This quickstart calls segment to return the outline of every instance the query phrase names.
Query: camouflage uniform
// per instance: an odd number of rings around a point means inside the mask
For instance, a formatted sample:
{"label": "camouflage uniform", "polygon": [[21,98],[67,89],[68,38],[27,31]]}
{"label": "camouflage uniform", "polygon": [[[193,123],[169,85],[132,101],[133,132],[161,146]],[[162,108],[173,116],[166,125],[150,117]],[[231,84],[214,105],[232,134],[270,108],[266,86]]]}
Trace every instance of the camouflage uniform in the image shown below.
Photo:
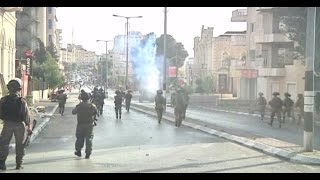
{"label": "camouflage uniform", "polygon": [[114,97],[115,111],[116,115],[116,119],[119,119],[117,118],[121,119],[122,109],[123,96],[120,92],[120,91],[117,90],[116,92],[116,96]]}
{"label": "camouflage uniform", "polygon": [[126,95],[125,93],[124,100],[125,98],[126,109],[128,113],[130,109],[130,107],[132,96],[129,90]]}
{"label": "camouflage uniform", "polygon": [[[9,144],[12,138],[13,133],[15,137],[15,141],[16,147],[15,145],[16,155],[16,169],[20,169],[23,162],[23,158],[25,154],[25,148],[23,144],[26,137],[26,125],[28,128],[28,132],[31,133],[30,116],[28,107],[26,101],[20,97],[18,91],[22,90],[21,89],[21,83],[19,90],[12,90],[9,85],[12,84],[14,80],[8,82],[8,87],[10,94],[0,99],[0,117],[3,121],[4,124],[3,127],[0,138],[0,170],[6,170],[5,162],[9,153]],[[9,99],[14,100],[16,104],[19,99],[21,108],[19,109],[20,113],[12,115],[5,115],[4,110],[7,111],[8,109],[5,110],[3,104]]]}
{"label": "camouflage uniform", "polygon": [[272,110],[271,111],[271,120],[269,124],[271,127],[274,119],[275,114],[276,114],[279,121],[279,128],[281,128],[281,116],[282,104],[283,104],[281,99],[278,97],[276,96],[280,94],[279,93],[273,93],[274,97],[273,98],[269,103],[269,106],[270,104]]}
{"label": "camouflage uniform", "polygon": [[182,122],[182,120],[184,116],[186,105],[185,97],[182,91],[183,90],[178,90],[178,91],[175,96],[174,105],[175,122],[175,125],[178,127],[180,127]]}
{"label": "camouflage uniform", "polygon": [[76,106],[72,111],[73,115],[77,114],[77,120],[76,135],[75,150],[75,155],[79,156],[80,158],[81,154],[81,151],[84,146],[84,142],[86,143],[86,147],[85,151],[86,155],[86,158],[89,158],[92,152],[92,148],[93,132],[94,121],[95,121],[94,117],[97,113],[97,109],[95,105],[92,103],[88,102],[89,98],[89,97],[85,92],[81,95],[86,97],[81,99],[84,100]]}
{"label": "camouflage uniform", "polygon": [[257,109],[259,112],[261,116],[261,119],[262,121],[265,115],[265,111],[267,103],[266,99],[263,97],[263,93],[259,93],[259,96],[261,97],[257,98],[256,105],[257,105]]}
{"label": "camouflage uniform", "polygon": [[157,113],[158,121],[158,123],[161,123],[163,112],[164,108],[166,101],[165,103],[165,98],[163,97],[162,92],[163,91],[159,90],[158,89],[157,94],[155,97],[155,109]]}
{"label": "camouflage uniform", "polygon": [[285,123],[286,114],[289,118],[292,117],[294,103],[292,99],[289,97],[292,96],[288,93],[285,93],[285,97],[283,101],[283,123]]}
{"label": "camouflage uniform", "polygon": [[57,98],[59,105],[59,112],[62,116],[64,113],[64,111],[67,98],[67,95],[62,92],[60,92],[60,93],[57,97]]}

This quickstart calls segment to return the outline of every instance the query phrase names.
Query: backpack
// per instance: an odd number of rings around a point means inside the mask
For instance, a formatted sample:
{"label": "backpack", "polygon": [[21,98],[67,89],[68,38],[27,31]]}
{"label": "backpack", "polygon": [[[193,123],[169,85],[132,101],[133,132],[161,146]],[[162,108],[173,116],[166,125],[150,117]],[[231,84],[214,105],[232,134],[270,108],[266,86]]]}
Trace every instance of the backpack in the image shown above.
{"label": "backpack", "polygon": [[17,97],[8,96],[4,97],[2,104],[2,114],[0,114],[0,118],[4,120],[17,121],[22,121],[22,101],[22,97]]}
{"label": "backpack", "polygon": [[175,99],[175,107],[179,109],[184,109],[184,108],[186,105],[187,104],[185,98],[183,94],[176,94]]}

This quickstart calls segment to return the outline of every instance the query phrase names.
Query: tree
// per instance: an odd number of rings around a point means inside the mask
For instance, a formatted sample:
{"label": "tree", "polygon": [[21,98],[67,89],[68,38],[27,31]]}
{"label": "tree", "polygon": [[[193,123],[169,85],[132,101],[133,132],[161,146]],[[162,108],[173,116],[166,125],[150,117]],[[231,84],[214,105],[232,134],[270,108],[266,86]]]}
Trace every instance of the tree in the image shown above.
{"label": "tree", "polygon": [[44,72],[44,76],[49,86],[49,88],[54,89],[59,86],[63,85],[64,81],[64,77],[59,70],[59,68],[57,62],[51,57],[50,53],[47,52],[48,59],[41,65],[41,69],[42,68]]}
{"label": "tree", "polygon": [[53,42],[52,41],[48,47],[47,48],[48,53],[49,52],[53,59],[54,58],[57,62],[59,59],[59,57],[57,49]]}
{"label": "tree", "polygon": [[[299,54],[298,55],[302,56],[302,59],[305,59],[306,42],[306,38],[307,16],[308,8],[306,7],[297,7],[293,8],[289,8],[287,15],[280,18],[281,22],[285,25],[285,29],[288,34],[290,39],[296,42],[298,43],[295,47],[295,52]],[[320,51],[316,50],[320,48],[320,39],[318,39],[320,36],[320,14],[316,12],[316,18],[315,39],[316,37],[315,44],[315,71],[320,72]],[[320,12],[320,8],[316,8],[317,12]]]}
{"label": "tree", "polygon": [[39,48],[35,50],[34,54],[36,62],[40,64],[44,63],[45,62],[47,58],[46,53],[46,49],[43,42],[38,38],[37,40],[39,44]]}
{"label": "tree", "polygon": [[[166,48],[166,54],[168,61],[169,59],[168,64],[171,66],[175,66],[178,68],[182,67],[186,58],[187,56],[188,58],[188,53],[185,49],[183,44],[180,42],[176,42],[176,41],[171,35],[167,35],[166,40],[167,45]],[[157,48],[156,52],[157,56],[163,56],[164,54],[163,44],[164,40],[164,35],[162,35],[156,40]]]}

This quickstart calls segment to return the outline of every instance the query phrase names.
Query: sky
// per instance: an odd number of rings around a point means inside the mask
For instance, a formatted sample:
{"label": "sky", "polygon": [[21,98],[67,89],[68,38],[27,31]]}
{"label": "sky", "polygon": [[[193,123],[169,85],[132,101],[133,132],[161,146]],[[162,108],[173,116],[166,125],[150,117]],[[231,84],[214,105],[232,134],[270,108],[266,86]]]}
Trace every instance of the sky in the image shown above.
{"label": "sky", "polygon": [[[59,7],[57,10],[57,27],[62,29],[62,46],[66,47],[67,43],[72,43],[72,28],[73,30],[73,40],[76,45],[81,45],[86,49],[90,51],[94,51],[98,54],[105,53],[105,43],[100,42],[96,42],[96,40],[112,40],[116,35],[125,34],[125,27],[126,19],[112,16],[114,14],[125,16],[144,16],[141,18],[134,18],[129,20],[129,31],[139,31],[143,34],[147,34],[151,32],[155,33],[157,37],[164,33],[164,7]],[[193,57],[193,38],[201,35],[201,29],[203,24],[205,27],[214,27],[214,36],[218,36],[228,31],[241,31],[246,30],[246,22],[231,22],[232,11],[238,9],[242,9],[245,7],[168,7],[167,20],[167,33],[173,36],[177,42],[182,42],[190,57]],[[108,50],[112,49],[113,45],[111,41],[108,45]]]}

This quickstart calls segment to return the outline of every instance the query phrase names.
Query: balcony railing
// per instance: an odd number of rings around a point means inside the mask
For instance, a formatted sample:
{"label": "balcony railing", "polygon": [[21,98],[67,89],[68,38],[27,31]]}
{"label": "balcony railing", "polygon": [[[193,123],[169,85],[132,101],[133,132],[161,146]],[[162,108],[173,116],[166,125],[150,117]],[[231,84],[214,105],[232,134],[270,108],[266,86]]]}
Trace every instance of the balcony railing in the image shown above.
{"label": "balcony railing", "polygon": [[247,9],[239,9],[237,10],[236,10],[232,12],[232,16],[231,21],[234,22],[246,22],[247,16]]}

